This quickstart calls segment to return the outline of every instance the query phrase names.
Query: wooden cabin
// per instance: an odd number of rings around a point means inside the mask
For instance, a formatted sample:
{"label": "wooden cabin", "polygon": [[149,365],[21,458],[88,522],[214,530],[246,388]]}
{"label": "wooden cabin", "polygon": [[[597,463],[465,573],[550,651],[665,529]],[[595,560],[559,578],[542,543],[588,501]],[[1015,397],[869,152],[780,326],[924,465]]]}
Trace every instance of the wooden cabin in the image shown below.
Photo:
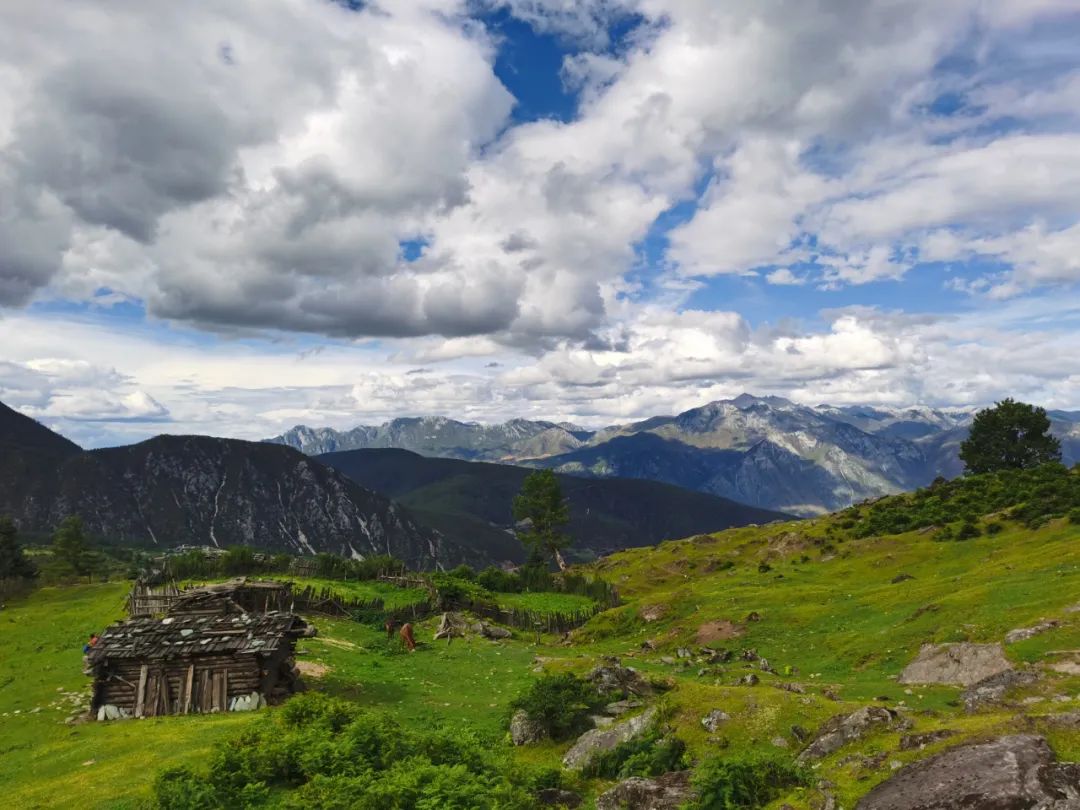
{"label": "wooden cabin", "polygon": [[158,569],[151,569],[142,573],[134,583],[128,598],[127,610],[130,617],[160,616],[167,613],[181,593],[175,581],[163,571]]}
{"label": "wooden cabin", "polygon": [[264,613],[244,610],[226,594],[202,594],[188,601],[178,600],[165,618],[146,617],[129,619],[108,627],[86,656],[86,672],[94,677],[91,712],[98,720],[178,714],[249,710],[279,701],[303,688],[294,660],[295,639],[315,635],[315,629],[294,613],[274,611]]}

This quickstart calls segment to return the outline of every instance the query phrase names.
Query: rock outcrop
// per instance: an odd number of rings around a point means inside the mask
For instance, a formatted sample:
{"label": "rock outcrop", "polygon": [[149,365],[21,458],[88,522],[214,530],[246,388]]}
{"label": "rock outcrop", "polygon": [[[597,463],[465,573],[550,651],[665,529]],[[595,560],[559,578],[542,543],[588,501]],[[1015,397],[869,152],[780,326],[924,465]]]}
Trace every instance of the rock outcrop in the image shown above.
{"label": "rock outcrop", "polygon": [[923,645],[916,659],[905,668],[898,679],[901,684],[944,684],[968,687],[1012,668],[1000,644],[977,644],[965,642],[949,644],[929,644]]}
{"label": "rock outcrop", "polygon": [[617,745],[640,737],[651,727],[656,715],[656,707],[650,707],[641,714],[602,729],[593,729],[581,735],[564,757],[563,764],[568,769],[579,770],[583,768],[599,753],[613,750]]}
{"label": "rock outcrop", "polygon": [[588,676],[590,681],[602,695],[613,695],[617,694],[623,697],[638,696],[649,696],[653,694],[654,690],[652,686],[637,670],[622,665],[618,658],[610,657],[605,659],[605,663],[596,666]]}
{"label": "rock outcrop", "polygon": [[510,723],[510,733],[513,744],[519,746],[537,742],[547,737],[543,729],[529,718],[528,714],[523,710],[519,709],[512,717]]}
{"label": "rock outcrop", "polygon": [[725,712],[719,709],[714,709],[701,719],[702,726],[710,733],[715,733],[720,727],[722,723],[730,720],[730,716]]}
{"label": "rock outcrop", "polygon": [[1034,734],[1003,737],[988,743],[959,746],[901,769],[891,778],[873,789],[856,804],[857,810],[1080,810],[1080,763],[1058,763],[1045,739]]}
{"label": "rock outcrop", "polygon": [[1031,627],[1014,629],[1006,634],[1004,639],[1006,644],[1011,644],[1028,639],[1059,626],[1060,622],[1053,620],[1043,620]]}
{"label": "rock outcrop", "polygon": [[622,810],[627,807],[636,810],[677,810],[694,797],[694,792],[690,786],[690,771],[678,771],[662,775],[654,779],[636,777],[622,781],[598,797],[596,806],[598,810]]}
{"label": "rock outcrop", "polygon": [[812,742],[799,755],[797,760],[801,765],[821,759],[838,750],[849,742],[853,742],[881,729],[901,729],[909,727],[910,723],[897,712],[883,707],[867,706],[847,715],[837,715],[826,722],[819,730]]}
{"label": "rock outcrop", "polygon": [[984,705],[1000,702],[1008,691],[1012,688],[1031,684],[1038,680],[1037,673],[1024,671],[1007,670],[984,679],[969,687],[963,692],[961,697],[968,712],[973,712]]}

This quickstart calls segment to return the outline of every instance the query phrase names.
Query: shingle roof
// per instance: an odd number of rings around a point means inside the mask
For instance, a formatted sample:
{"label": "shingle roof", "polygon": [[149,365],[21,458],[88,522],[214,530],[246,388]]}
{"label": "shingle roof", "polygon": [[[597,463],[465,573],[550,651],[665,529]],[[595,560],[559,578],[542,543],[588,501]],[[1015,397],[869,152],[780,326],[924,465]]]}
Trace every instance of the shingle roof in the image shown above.
{"label": "shingle roof", "polygon": [[112,658],[134,658],[163,659],[183,656],[217,654],[242,655],[275,651],[290,637],[294,638],[310,632],[308,623],[292,613],[275,613],[262,614],[252,613],[180,616],[131,619],[112,625],[102,633],[97,643],[88,653],[88,661],[92,666]]}

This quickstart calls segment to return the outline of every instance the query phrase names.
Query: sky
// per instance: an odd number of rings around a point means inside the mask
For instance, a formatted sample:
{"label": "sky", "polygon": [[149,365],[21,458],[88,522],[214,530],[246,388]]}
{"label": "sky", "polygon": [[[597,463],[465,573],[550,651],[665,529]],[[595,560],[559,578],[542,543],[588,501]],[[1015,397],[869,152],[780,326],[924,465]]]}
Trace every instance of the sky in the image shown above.
{"label": "sky", "polygon": [[1056,408],[1080,409],[1080,7],[1071,0],[298,0],[113,0],[0,3],[0,400],[87,446],[123,444],[165,432],[261,439],[298,424],[343,428],[426,413],[487,422],[523,416],[601,425],[675,412],[746,391],[805,403],[976,406],[1010,396]]}

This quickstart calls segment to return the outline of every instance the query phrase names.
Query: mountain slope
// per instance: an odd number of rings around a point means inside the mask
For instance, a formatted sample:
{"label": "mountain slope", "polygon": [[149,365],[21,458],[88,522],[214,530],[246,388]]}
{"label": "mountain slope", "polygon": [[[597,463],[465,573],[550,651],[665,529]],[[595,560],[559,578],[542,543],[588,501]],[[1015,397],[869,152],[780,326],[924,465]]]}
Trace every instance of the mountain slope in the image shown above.
{"label": "mountain slope", "polygon": [[80,514],[90,532],[107,540],[136,545],[166,547],[182,544],[225,546],[243,544],[266,550],[305,553],[328,551],[349,556],[391,553],[422,569],[464,561],[483,562],[488,559],[447,540],[417,520],[407,509],[359,485],[292,449],[267,444],[193,436],[160,436],[137,445],[86,452],[26,418],[13,418],[9,408],[0,413],[0,444],[6,451],[0,459],[0,513],[12,515],[26,532],[46,534],[67,515]]}
{"label": "mountain slope", "polygon": [[[378,427],[361,427],[346,432],[298,427],[272,440],[312,453],[356,447],[397,447],[436,457],[493,460],[547,467],[574,475],[639,478],[674,484],[765,508],[805,515],[818,514],[863,500],[922,486],[939,476],[954,477],[964,470],[957,454],[974,412],[963,408],[799,405],[779,397],[742,396],[719,401],[672,416],[655,416],[639,422],[589,431],[570,425],[516,420],[492,427],[440,418],[398,419]],[[1080,413],[1052,410],[1052,432],[1062,440],[1063,459],[1068,465],[1080,460]]]}
{"label": "mountain slope", "polygon": [[[385,493],[413,509],[419,517],[452,538],[463,533],[484,544],[488,553],[501,559],[522,560],[521,544],[509,533],[513,523],[511,504],[529,470],[524,468],[478,462],[427,458],[404,450],[358,450],[319,456],[317,460],[338,470],[365,487]],[[579,555],[589,556],[722,528],[785,519],[785,515],[655,482],[614,478],[597,481],[563,474],[559,480],[570,505],[571,521],[569,528]]]}

